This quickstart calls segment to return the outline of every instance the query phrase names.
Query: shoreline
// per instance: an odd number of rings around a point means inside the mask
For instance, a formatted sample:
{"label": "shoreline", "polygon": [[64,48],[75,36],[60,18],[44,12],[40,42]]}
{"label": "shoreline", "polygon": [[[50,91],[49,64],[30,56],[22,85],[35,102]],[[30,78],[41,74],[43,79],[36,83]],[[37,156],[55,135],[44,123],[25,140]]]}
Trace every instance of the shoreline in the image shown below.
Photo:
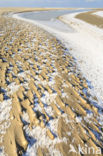
{"label": "shoreline", "polygon": [[[94,88],[94,92],[100,100],[100,104],[102,107],[103,103],[103,91],[101,89],[102,83],[103,85],[102,79],[100,75],[103,75],[102,73],[100,74],[98,73],[102,71],[102,59],[103,61],[102,52],[103,48],[102,43],[102,39],[103,29],[99,28],[101,27],[96,27],[99,25],[94,25],[94,23],[92,23],[92,19],[88,24],[88,20],[85,19],[86,16],[87,15],[88,15],[87,17],[89,18],[89,14],[92,14],[92,12],[97,12],[95,11],[89,11],[91,12],[77,13],[73,15],[73,13],[69,19],[69,15],[66,15],[59,17],[60,20],[68,25],[71,25],[77,32],[75,36],[73,37],[77,37],[78,36],[80,44],[77,44],[77,53],[79,50],[78,48],[82,48],[83,50],[79,53],[81,54],[80,55],[76,54],[76,48],[73,56],[76,56],[77,58],[80,62],[85,62],[82,64],[83,63],[79,64],[82,66],[83,65],[82,71],[82,72],[88,80],[90,80]],[[98,71],[92,71],[90,67],[94,68],[93,67],[91,63],[92,60],[88,60],[92,58],[90,57],[94,58],[95,56],[94,62],[92,62],[95,67],[93,70],[95,70],[95,68]],[[97,51],[99,50],[100,54],[98,55],[99,54],[96,51],[96,46],[94,49],[93,47],[96,43],[100,44],[98,46],[100,49],[97,48]],[[83,43],[87,43],[86,48],[84,46],[83,48]],[[90,71],[92,75],[91,76],[93,77],[90,77],[88,72],[89,71],[89,73]],[[87,54],[88,55],[86,55],[82,53],[83,51]],[[76,38],[73,39],[76,39],[75,43],[77,43],[78,42]],[[96,79],[95,75],[97,75],[98,78]],[[96,68],[96,64],[98,66],[97,69]],[[91,43],[88,42],[90,39]],[[93,40],[93,38],[97,38],[96,39]],[[86,72],[86,67],[88,70]],[[85,17],[82,17],[83,14]],[[87,34],[84,32],[87,31]],[[89,54],[93,54],[89,56]],[[99,17],[98,20],[100,19]],[[84,41],[81,40],[83,39]],[[87,50],[88,48],[88,52]],[[94,54],[93,52],[94,50]],[[87,67],[86,66],[87,63]],[[84,69],[84,73],[83,71]],[[69,21],[70,20],[72,21]],[[72,24],[73,23],[75,24]],[[96,40],[97,39],[97,42]]]}
{"label": "shoreline", "polygon": [[[89,83],[90,80],[91,84],[91,88],[95,88],[91,91],[90,89],[90,93],[94,96],[96,96],[99,102],[99,105],[102,106],[103,104],[103,94],[102,96],[99,94],[97,93],[100,91],[100,87],[99,89],[96,84],[98,83],[94,81],[91,81],[95,78],[89,76],[89,74],[87,70],[86,69],[87,68],[86,63],[85,65],[86,60],[81,60],[84,59],[81,54],[80,52],[81,57],[79,57],[79,55],[75,54],[77,53],[75,52],[80,50],[76,50],[79,48],[76,40],[74,44],[74,41],[70,39],[76,36],[75,34],[75,36],[71,34],[71,32],[66,35],[66,34],[53,29],[52,28],[42,24],[36,21],[27,19],[25,18],[23,18],[17,15],[14,15],[14,18],[18,18],[17,19],[29,22],[40,27],[57,37],[62,43],[62,44],[68,48],[70,53],[77,61],[77,63],[79,70],[81,70],[82,73],[87,79]],[[72,22],[69,22],[69,25],[67,20],[66,22],[66,19],[63,19],[62,16],[60,17],[58,17],[58,19],[70,26],[71,26],[71,28],[75,31],[75,30],[78,31],[78,28],[73,24],[72,23]],[[80,13],[74,13],[70,15],[69,13],[70,17],[71,16],[69,20],[73,21],[72,20],[72,17],[74,21],[75,15],[76,16],[80,14],[82,14],[82,12],[78,12]],[[98,28],[97,29],[99,33],[100,36],[102,31],[103,33],[103,31]],[[75,22],[79,23],[75,18],[75,20],[74,22],[77,23]],[[87,23],[84,23],[81,21],[79,22],[84,24],[81,25],[85,24],[84,25]],[[92,29],[92,27],[90,24],[90,28]],[[82,46],[83,48],[83,45],[79,45],[80,47]],[[82,65],[81,62],[82,62],[85,61]],[[72,37],[71,38],[69,37],[68,36],[68,35]],[[83,65],[83,68],[80,67]],[[77,33],[77,32],[73,32],[76,33]],[[75,45],[76,43],[76,47]],[[84,70],[85,67],[85,71]],[[64,16],[65,18],[65,15]],[[88,24],[87,25],[88,27]],[[89,70],[89,67],[88,68]],[[90,86],[90,83],[89,84]],[[102,94],[102,91],[101,92]]]}
{"label": "shoreline", "polygon": [[[68,145],[72,144],[78,153],[78,143],[85,148],[85,141],[87,146],[92,146],[96,150],[98,149],[97,145],[102,148],[102,137],[101,139],[95,134],[102,135],[102,124],[99,123],[100,116],[99,112],[101,109],[98,105],[98,101],[95,99],[94,101],[90,101],[89,97],[90,95],[87,90],[89,86],[88,85],[86,80],[78,69],[75,60],[68,51],[58,39],[53,35],[43,29],[39,28],[38,22],[37,25],[30,24],[30,23],[25,21],[21,22],[20,19],[16,19],[8,17],[3,17],[4,22],[7,31],[4,33],[11,34],[6,37],[1,35],[2,41],[7,39],[8,45],[3,42],[4,46],[9,46],[9,50],[8,48],[2,50],[1,61],[0,61],[2,69],[3,78],[2,79],[3,82],[0,87],[0,97],[2,94],[2,102],[0,103],[3,107],[4,102],[8,102],[6,99],[8,94],[8,98],[11,99],[10,120],[11,124],[7,129],[2,145],[5,145],[5,150],[9,156],[24,155],[22,156],[31,155],[38,155],[45,154],[56,155],[60,156],[69,154],[70,146]],[[2,89],[5,87],[6,88],[6,92]],[[9,22],[7,26],[5,22]],[[2,111],[6,109],[5,106]],[[95,101],[95,104],[91,103]],[[88,122],[92,120],[92,123]]]}

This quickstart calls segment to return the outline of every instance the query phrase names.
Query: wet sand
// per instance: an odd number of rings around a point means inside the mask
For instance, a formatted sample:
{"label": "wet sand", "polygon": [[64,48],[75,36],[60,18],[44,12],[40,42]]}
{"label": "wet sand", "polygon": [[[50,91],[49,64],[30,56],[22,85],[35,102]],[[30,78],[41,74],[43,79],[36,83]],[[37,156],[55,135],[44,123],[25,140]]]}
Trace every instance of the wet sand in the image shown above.
{"label": "wet sand", "polygon": [[[1,104],[0,113],[0,150],[1,154],[6,153],[10,156],[17,156],[21,155],[26,151],[29,155],[33,154],[38,156],[47,155],[53,155],[57,156],[62,155],[64,156],[75,155],[74,151],[69,153],[71,145],[72,145],[78,153],[78,144],[85,148],[85,144],[90,147],[93,147],[96,151],[100,146],[102,150],[102,125],[99,124],[99,117],[98,108],[91,103],[88,99],[89,96],[91,96],[87,91],[88,85],[86,80],[81,74],[77,67],[76,63],[74,59],[69,53],[67,49],[62,45],[60,41],[50,34],[36,26],[33,25],[27,22],[20,21],[9,17],[4,16],[0,16],[0,63],[0,106]],[[95,104],[98,100],[94,98]],[[33,146],[34,151],[31,150]]]}

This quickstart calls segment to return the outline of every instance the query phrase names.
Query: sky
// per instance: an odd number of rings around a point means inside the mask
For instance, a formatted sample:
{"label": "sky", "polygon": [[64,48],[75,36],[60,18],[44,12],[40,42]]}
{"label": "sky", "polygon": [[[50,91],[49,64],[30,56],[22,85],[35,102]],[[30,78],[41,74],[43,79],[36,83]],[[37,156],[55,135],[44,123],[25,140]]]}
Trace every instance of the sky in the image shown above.
{"label": "sky", "polygon": [[87,7],[92,8],[90,7],[99,8],[103,8],[103,0],[0,0],[0,7]]}

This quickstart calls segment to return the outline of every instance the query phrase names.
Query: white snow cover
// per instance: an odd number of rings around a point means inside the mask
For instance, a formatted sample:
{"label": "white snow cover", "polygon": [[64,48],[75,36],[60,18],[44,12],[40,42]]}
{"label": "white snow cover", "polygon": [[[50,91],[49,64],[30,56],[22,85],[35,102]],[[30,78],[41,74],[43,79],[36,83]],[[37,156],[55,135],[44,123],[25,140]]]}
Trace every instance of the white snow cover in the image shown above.
{"label": "white snow cover", "polygon": [[63,21],[70,25],[77,32],[73,33],[69,33],[64,35],[66,38],[68,44],[69,42],[69,46],[67,45],[69,48],[70,46],[72,50],[70,51],[72,55],[76,58],[79,63],[79,66],[82,72],[92,84],[94,88],[96,95],[102,99],[103,100],[103,63],[102,65],[103,59],[103,29],[101,29],[95,26],[89,24],[85,22],[75,18],[75,15],[77,15],[77,13],[73,14],[63,15]]}
{"label": "white snow cover", "polygon": [[81,71],[86,78],[90,81],[94,88],[94,91],[92,88],[91,93],[95,96],[99,97],[99,102],[101,105],[102,103],[101,99],[103,100],[103,57],[103,30],[97,27],[87,23],[81,20],[75,18],[75,16],[81,12],[78,13],[74,13],[65,15],[62,16],[63,21],[69,25],[70,26],[71,26],[74,31],[65,31],[67,32],[62,31],[59,29],[60,25],[59,24],[58,30],[48,24],[44,22],[44,23],[39,22],[41,21],[36,21],[23,18],[18,14],[14,14],[13,17],[19,19],[35,24],[40,27],[53,34],[60,40],[64,43],[67,48],[69,48],[69,51],[77,60],[78,65]]}
{"label": "white snow cover", "polygon": [[97,15],[98,16],[103,17],[103,11],[98,11],[94,13],[93,14],[93,15]]}
{"label": "white snow cover", "polygon": [[[74,14],[70,14],[62,16],[63,20],[72,27],[72,31],[70,30],[69,30],[65,32],[64,29],[62,32],[59,28],[61,25],[58,26],[58,29],[56,29],[46,22],[42,23],[35,21],[30,20],[19,17],[19,15],[13,15],[14,18],[17,18],[26,21],[30,22],[39,26],[52,33],[53,34],[66,45],[66,47],[70,49],[70,53],[76,58],[79,66],[82,72],[87,78],[87,79],[91,81],[97,95],[103,99],[103,86],[102,88],[103,80],[103,64],[102,66],[103,58],[103,46],[102,42],[103,38],[103,30],[89,24],[80,20],[75,18],[76,13],[72,13]],[[23,156],[36,156],[37,149],[40,145],[41,147],[46,146],[48,149],[52,156],[56,155],[61,156],[62,154],[57,150],[54,151],[54,148],[55,144],[61,142],[62,140],[55,138],[52,142],[46,134],[46,128],[43,129],[38,126],[39,127],[34,127],[31,131],[27,125],[27,127],[25,126],[24,128],[27,136],[31,136],[31,142],[29,145],[26,152]],[[57,129],[58,123],[59,118],[56,119],[49,122],[49,127],[52,131],[56,133]],[[50,103],[48,102],[52,100],[52,98],[56,98],[54,94],[53,97],[48,95],[49,94],[45,92],[45,97],[42,97],[41,100],[43,102]],[[65,113],[62,115],[65,119],[66,124],[70,124],[68,123],[73,121],[68,120],[67,116]],[[45,110],[48,114],[51,113],[51,109],[48,105],[48,108],[44,108],[47,110]],[[23,119],[28,121],[28,117],[27,114],[24,114]],[[78,117],[76,119],[77,122],[81,122],[82,118]],[[34,109],[41,111],[41,108],[37,105],[38,106]],[[51,83],[51,85],[55,83],[54,78]],[[57,73],[57,70],[53,76],[52,74],[53,79]],[[85,120],[89,120],[89,119],[88,115],[86,119],[85,117]],[[67,96],[64,92],[63,97]],[[67,142],[66,141],[65,137],[63,141]],[[68,133],[69,136],[72,133]],[[73,139],[72,143],[75,140]],[[39,80],[38,76],[37,79]],[[32,143],[32,142],[34,142],[36,143]]]}

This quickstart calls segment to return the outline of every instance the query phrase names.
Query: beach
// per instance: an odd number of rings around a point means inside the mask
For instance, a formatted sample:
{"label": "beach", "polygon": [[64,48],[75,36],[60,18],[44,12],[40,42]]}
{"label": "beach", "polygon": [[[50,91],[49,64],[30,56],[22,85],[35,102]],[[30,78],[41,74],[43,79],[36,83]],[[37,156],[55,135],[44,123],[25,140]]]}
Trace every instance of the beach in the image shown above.
{"label": "beach", "polygon": [[[66,44],[62,44],[63,37],[59,40],[55,31],[49,28],[42,29],[45,27],[40,28],[40,25],[21,18],[17,18],[16,13],[27,11],[35,11],[28,8],[22,9],[3,9],[0,13],[0,72],[0,136],[0,155],[17,156],[47,156],[69,156],[82,155],[81,151],[79,151],[78,147],[84,148],[93,147],[92,155],[94,151],[97,155],[101,155],[103,143],[102,124],[102,106],[98,104],[99,102],[96,96],[92,95],[90,91],[91,86],[79,68],[76,60],[70,51],[70,47],[66,48]],[[65,22],[67,22],[67,18],[65,14],[64,17],[59,17]],[[11,16],[10,17],[10,13],[15,15]],[[72,45],[69,39],[71,48]],[[88,155],[88,149],[87,153],[83,153]],[[73,39],[71,35],[71,41]]]}

